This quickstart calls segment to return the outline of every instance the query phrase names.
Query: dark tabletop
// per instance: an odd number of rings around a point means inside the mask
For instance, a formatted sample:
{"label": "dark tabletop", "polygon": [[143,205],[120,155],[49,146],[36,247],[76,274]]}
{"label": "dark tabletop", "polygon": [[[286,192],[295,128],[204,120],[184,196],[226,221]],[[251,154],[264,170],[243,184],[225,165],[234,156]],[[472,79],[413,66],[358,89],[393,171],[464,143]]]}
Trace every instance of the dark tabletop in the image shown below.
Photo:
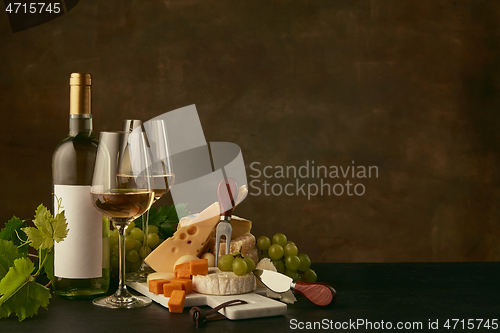
{"label": "dark tabletop", "polygon": [[[413,331],[428,332],[429,321],[439,325],[437,331],[500,332],[500,328],[494,329],[493,323],[500,319],[500,263],[495,262],[479,263],[345,263],[313,264],[320,281],[330,283],[338,292],[337,304],[323,308],[313,305],[298,294],[296,304],[288,305],[287,314],[282,316],[232,321],[226,320],[212,321],[202,327],[196,329],[189,315],[189,308],[185,309],[183,314],[172,314],[165,308],[157,304],[143,308],[127,310],[105,309],[92,305],[91,301],[68,300],[52,296],[48,310],[41,309],[37,316],[18,323],[17,318],[0,319],[0,332],[83,332],[141,332],[238,332],[257,331],[270,332],[297,331],[299,327],[316,324],[327,330],[341,326],[352,331],[385,331],[390,322],[394,331],[397,324],[418,325]],[[490,329],[483,326],[488,318]],[[449,318],[449,330],[444,326]],[[479,319],[484,319],[478,330]]]}

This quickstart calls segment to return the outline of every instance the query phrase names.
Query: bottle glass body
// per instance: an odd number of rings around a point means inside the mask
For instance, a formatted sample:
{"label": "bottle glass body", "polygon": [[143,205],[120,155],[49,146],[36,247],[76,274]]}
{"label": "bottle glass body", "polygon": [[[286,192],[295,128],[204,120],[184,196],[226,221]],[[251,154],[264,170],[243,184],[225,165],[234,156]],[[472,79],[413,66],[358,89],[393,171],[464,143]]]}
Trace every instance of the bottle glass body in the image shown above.
{"label": "bottle glass body", "polygon": [[[90,200],[90,191],[98,142],[92,133],[92,114],[70,114],[70,133],[58,146],[53,155],[53,178],[55,198],[54,211],[55,215],[59,210],[64,210],[68,223],[69,231],[67,239],[60,243],[55,244],[54,253],[54,275],[52,282],[54,293],[67,298],[91,298],[108,292],[110,275],[109,268],[109,221],[95,211]],[[62,207],[58,207],[59,199]],[[100,263],[96,269],[96,262]],[[99,234],[101,239],[98,245],[99,239]]]}

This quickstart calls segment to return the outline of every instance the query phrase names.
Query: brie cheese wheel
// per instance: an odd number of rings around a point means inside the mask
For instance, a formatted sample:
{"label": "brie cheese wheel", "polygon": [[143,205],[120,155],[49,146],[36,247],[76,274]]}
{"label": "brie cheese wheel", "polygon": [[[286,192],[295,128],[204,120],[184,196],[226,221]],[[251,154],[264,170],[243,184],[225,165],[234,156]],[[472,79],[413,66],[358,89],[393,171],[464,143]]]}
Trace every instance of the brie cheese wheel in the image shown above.
{"label": "brie cheese wheel", "polygon": [[196,275],[192,277],[192,289],[198,293],[214,295],[233,295],[251,292],[256,289],[256,281],[255,276],[251,273],[241,276],[237,276],[233,271],[227,272],[221,271],[216,267],[209,267],[209,273],[206,275]]}

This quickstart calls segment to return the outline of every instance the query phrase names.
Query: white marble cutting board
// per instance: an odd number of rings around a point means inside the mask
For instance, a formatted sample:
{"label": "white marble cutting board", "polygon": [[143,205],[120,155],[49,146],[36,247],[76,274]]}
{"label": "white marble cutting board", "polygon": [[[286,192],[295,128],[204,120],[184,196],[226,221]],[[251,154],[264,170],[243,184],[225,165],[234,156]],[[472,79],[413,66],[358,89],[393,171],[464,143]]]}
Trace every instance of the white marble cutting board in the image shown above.
{"label": "white marble cutting board", "polygon": [[[286,304],[269,298],[264,296],[266,291],[265,288],[260,288],[251,293],[237,295],[219,296],[201,294],[194,292],[186,295],[185,308],[196,306],[200,306],[207,305],[213,308],[225,302],[236,299],[245,300],[249,304],[230,306],[217,311],[232,320],[274,316],[282,315],[286,314],[287,308]],[[150,292],[147,283],[127,282],[127,285],[142,294],[150,298],[161,305],[168,308],[169,297],[164,297],[162,294],[158,295]]]}

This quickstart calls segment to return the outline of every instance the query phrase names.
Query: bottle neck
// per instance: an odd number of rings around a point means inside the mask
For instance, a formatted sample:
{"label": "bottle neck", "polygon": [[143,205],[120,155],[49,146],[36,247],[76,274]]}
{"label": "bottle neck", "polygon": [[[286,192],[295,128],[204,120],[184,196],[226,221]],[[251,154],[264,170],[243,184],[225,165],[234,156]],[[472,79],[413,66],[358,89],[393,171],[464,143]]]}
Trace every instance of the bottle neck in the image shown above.
{"label": "bottle neck", "polygon": [[81,133],[82,134],[90,135],[92,132],[92,115],[90,114],[70,114],[69,124],[69,128],[70,132],[68,133],[72,136],[75,136]]}

